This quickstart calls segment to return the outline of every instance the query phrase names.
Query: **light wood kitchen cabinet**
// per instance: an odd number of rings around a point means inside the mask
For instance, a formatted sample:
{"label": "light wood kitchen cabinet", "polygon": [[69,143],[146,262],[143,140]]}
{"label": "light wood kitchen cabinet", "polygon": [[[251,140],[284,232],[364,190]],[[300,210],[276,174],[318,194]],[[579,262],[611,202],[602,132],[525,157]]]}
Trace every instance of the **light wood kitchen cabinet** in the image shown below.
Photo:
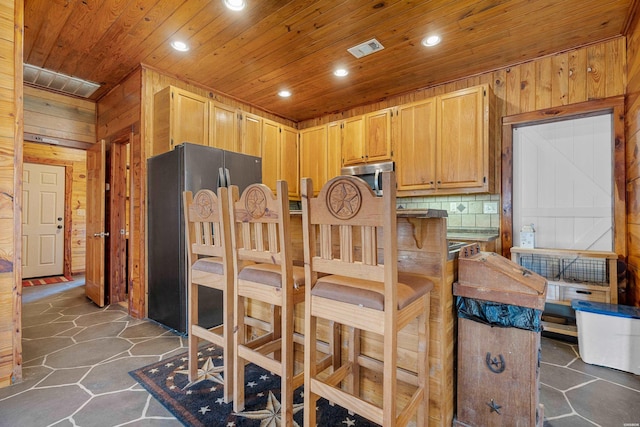
{"label": "light wood kitchen cabinet", "polygon": [[396,120],[395,151],[396,170],[398,191],[411,190],[435,189],[436,175],[435,165],[437,140],[436,133],[436,97],[426,100],[404,105],[398,107]]}
{"label": "light wood kitchen cabinet", "polygon": [[312,179],[314,190],[314,195],[317,195],[324,184],[327,180],[327,157],[328,127],[325,125],[305,129],[300,131],[300,173],[301,177],[308,177]]}
{"label": "light wood kitchen cabinet", "polygon": [[478,86],[443,95],[438,97],[437,122],[437,133],[439,142],[436,167],[437,173],[437,185],[438,189],[487,189],[489,164],[488,117],[488,86]]}
{"label": "light wood kitchen cabinet", "polygon": [[342,145],[343,165],[357,164],[383,161],[391,159],[391,125],[392,109],[385,109],[344,120],[343,124]]}
{"label": "light wood kitchen cabinet", "polygon": [[168,86],[154,95],[152,155],[157,155],[172,150],[176,145],[187,142],[204,145],[208,145],[209,137],[209,101],[205,98],[173,86]]}
{"label": "light wood kitchen cabinet", "polygon": [[280,125],[281,163],[281,179],[287,181],[288,185],[289,199],[299,199],[300,195],[299,152],[299,137],[298,130]]}
{"label": "light wood kitchen cabinet", "polygon": [[327,125],[327,174],[326,179],[329,180],[341,174],[342,162],[342,153],[341,149],[342,145],[342,130],[340,122],[332,122]]}
{"label": "light wood kitchen cabinet", "polygon": [[262,129],[262,182],[269,187],[272,191],[276,192],[276,182],[281,179],[288,181],[289,198],[294,199],[299,198],[299,163],[298,130],[264,119]]}
{"label": "light wood kitchen cabinet", "polygon": [[262,136],[263,118],[254,114],[243,112],[240,114],[241,126],[241,131],[239,152],[254,156],[260,157],[262,153]]}
{"label": "light wood kitchen cabinet", "polygon": [[457,91],[414,103],[399,106],[396,118],[394,139],[396,167],[398,179],[398,189],[403,196],[418,195],[474,193],[495,191],[495,148],[490,137],[491,125],[490,92],[487,84]]}
{"label": "light wood kitchen cabinet", "polygon": [[210,101],[209,111],[210,109],[209,132],[210,138],[209,145],[218,148],[230,151],[240,152],[238,137],[239,131],[238,110],[235,108],[216,101]]}

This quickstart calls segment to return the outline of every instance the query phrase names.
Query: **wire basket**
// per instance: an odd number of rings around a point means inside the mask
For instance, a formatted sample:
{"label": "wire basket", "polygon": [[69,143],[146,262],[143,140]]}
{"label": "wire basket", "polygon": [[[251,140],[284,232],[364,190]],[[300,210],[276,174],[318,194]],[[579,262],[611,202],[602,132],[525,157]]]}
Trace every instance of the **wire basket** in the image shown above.
{"label": "wire basket", "polygon": [[598,259],[591,259],[577,258],[571,259],[563,257],[562,262],[563,265],[562,272],[563,279],[568,282],[577,282],[588,283],[594,285],[608,286],[609,284],[607,279],[608,275],[607,268],[608,265],[606,260]]}
{"label": "wire basket", "polygon": [[529,255],[522,255],[519,260],[521,266],[551,280],[559,280],[561,271],[560,266],[560,259],[555,257],[533,254]]}

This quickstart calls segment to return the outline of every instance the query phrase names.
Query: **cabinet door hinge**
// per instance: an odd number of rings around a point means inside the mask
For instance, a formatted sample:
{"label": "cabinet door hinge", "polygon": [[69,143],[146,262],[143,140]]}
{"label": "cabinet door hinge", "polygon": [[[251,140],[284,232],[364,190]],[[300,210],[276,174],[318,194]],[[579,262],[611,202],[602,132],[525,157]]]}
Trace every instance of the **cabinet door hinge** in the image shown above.
{"label": "cabinet door hinge", "polygon": [[483,178],[483,183],[486,183],[487,181],[487,179],[485,175]]}
{"label": "cabinet door hinge", "polygon": [[487,89],[483,89],[483,96],[486,96],[487,95],[486,90]]}

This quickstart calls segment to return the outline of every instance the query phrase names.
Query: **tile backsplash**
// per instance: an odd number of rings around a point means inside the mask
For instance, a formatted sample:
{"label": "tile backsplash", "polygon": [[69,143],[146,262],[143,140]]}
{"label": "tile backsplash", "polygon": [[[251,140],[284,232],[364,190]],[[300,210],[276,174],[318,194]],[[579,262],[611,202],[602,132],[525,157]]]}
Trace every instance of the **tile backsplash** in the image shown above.
{"label": "tile backsplash", "polygon": [[398,198],[397,203],[398,209],[439,209],[448,211],[448,217],[447,224],[449,229],[498,229],[500,225],[500,194],[482,194],[480,195],[431,196]]}
{"label": "tile backsplash", "polygon": [[[397,209],[433,209],[446,210],[448,213],[447,226],[449,230],[456,229],[465,230],[474,229],[483,230],[493,229],[497,231],[500,226],[500,194],[483,194],[481,195],[432,196],[416,197],[405,197],[397,199]],[[297,210],[301,209],[300,202],[292,201],[290,204],[290,210]]]}

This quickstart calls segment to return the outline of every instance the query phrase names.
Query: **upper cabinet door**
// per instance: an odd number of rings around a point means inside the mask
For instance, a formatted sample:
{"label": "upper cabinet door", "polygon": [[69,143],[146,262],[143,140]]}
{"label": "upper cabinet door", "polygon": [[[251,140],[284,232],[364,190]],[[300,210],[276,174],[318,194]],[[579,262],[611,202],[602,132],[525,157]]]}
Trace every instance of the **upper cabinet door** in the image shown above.
{"label": "upper cabinet door", "polygon": [[317,195],[322,187],[327,182],[327,125],[305,129],[300,132],[300,153],[301,161],[300,166],[301,176],[312,178],[314,190],[314,195]]}
{"label": "upper cabinet door", "polygon": [[392,109],[386,109],[367,114],[365,117],[365,158],[366,162],[377,162],[391,159],[391,119]]}
{"label": "upper cabinet door", "polygon": [[438,189],[455,188],[469,188],[486,187],[488,164],[488,139],[486,132],[488,117],[488,106],[485,86],[478,86],[443,95],[438,97],[438,138],[440,142],[438,151],[436,168],[438,172],[437,185]]}
{"label": "upper cabinet door", "polygon": [[359,116],[344,120],[343,125],[342,151],[343,161],[343,165],[357,164],[365,162],[364,136],[365,126],[364,116]]}
{"label": "upper cabinet door", "polygon": [[220,148],[225,150],[239,152],[240,150],[238,139],[238,129],[239,125],[237,109],[215,101],[210,101],[210,145],[214,147]]}
{"label": "upper cabinet door", "polygon": [[207,99],[176,87],[169,86],[154,95],[153,116],[153,132],[152,155],[157,155],[172,150],[175,146],[185,142],[204,145],[208,145],[209,135],[209,105]]}
{"label": "upper cabinet door", "polygon": [[281,179],[286,180],[288,185],[289,198],[296,199],[300,198],[299,184],[300,186],[299,161],[298,133],[297,129],[281,126],[280,139],[281,152],[280,167]]}
{"label": "upper cabinet door", "polygon": [[262,182],[269,187],[272,191],[276,192],[276,182],[280,177],[280,151],[279,136],[280,128],[278,124],[268,120],[264,120],[262,130]]}
{"label": "upper cabinet door", "polygon": [[399,107],[396,119],[395,134],[395,153],[398,190],[434,189],[436,173],[435,166],[437,140],[436,129],[436,97],[427,100],[405,105]]}
{"label": "upper cabinet door", "polygon": [[341,174],[342,162],[342,154],[341,150],[342,142],[342,133],[341,122],[332,122],[327,125],[327,175],[326,177],[327,181]]}
{"label": "upper cabinet door", "polygon": [[259,157],[261,156],[262,138],[262,130],[263,118],[254,114],[243,112],[241,118],[242,129],[240,141],[240,152],[246,154]]}

